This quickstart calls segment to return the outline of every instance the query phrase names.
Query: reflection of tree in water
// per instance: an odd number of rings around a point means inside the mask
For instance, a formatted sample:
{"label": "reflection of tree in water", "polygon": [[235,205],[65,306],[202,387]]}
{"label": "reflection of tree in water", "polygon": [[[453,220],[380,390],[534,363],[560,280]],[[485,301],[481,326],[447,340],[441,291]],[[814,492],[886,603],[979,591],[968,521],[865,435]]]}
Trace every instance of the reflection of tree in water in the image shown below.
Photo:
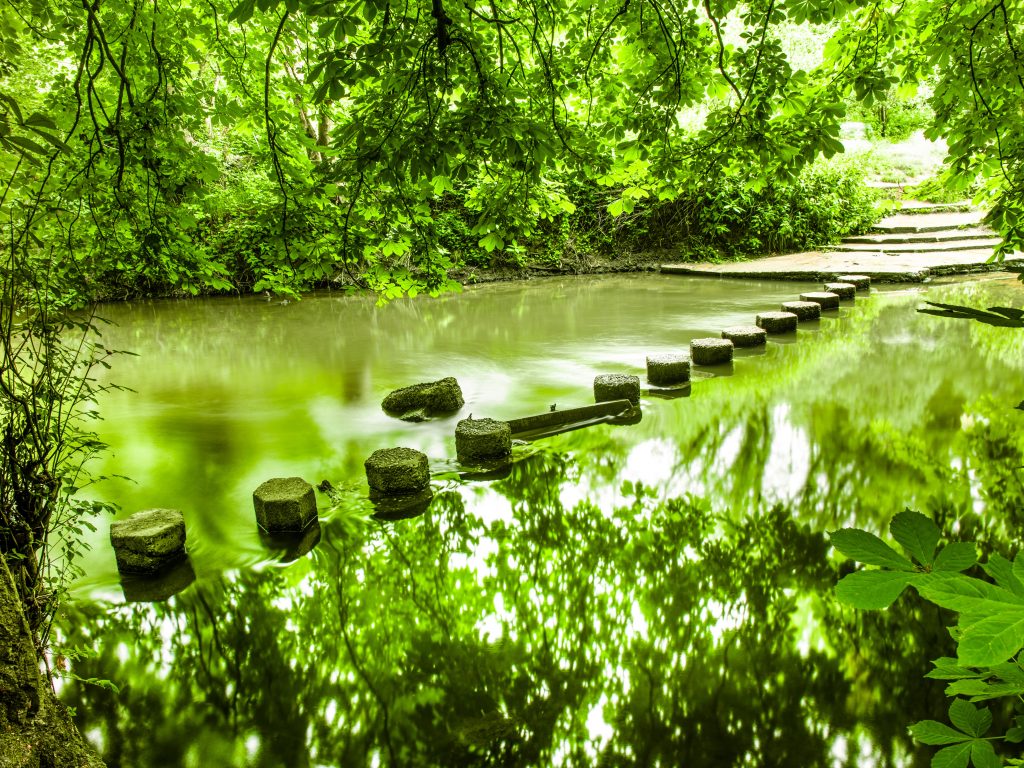
{"label": "reflection of tree in water", "polygon": [[[726,523],[696,499],[659,500],[639,485],[632,502],[609,510],[586,502],[566,509],[556,490],[579,471],[573,459],[538,454],[515,464],[511,477],[487,489],[476,486],[440,493],[424,518],[352,532],[332,521],[315,553],[289,567],[227,574],[221,581],[201,583],[163,605],[76,609],[70,642],[97,646],[99,658],[79,665],[78,674],[113,679],[124,687],[119,696],[94,688],[70,687],[82,729],[100,731],[111,766],[242,765],[546,765],[821,765],[842,739],[850,765],[857,765],[863,747],[876,755],[878,765],[893,765],[910,747],[904,724],[941,713],[942,702],[921,697],[917,674],[949,644],[935,615],[915,605],[868,616],[840,612],[828,595],[835,580],[824,536],[796,523],[783,508],[763,509]],[[477,491],[506,495],[512,513],[485,521],[471,500]]]}

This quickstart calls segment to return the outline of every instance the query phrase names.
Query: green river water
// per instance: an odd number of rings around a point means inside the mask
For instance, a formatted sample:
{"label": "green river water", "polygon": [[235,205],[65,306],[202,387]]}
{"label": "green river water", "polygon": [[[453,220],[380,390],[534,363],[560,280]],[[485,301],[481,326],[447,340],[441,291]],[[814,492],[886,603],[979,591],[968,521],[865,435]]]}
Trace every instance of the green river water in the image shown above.
{"label": "green river water", "polygon": [[[111,680],[121,692],[65,680],[59,691],[111,767],[285,766],[928,766],[931,752],[912,743],[906,727],[920,718],[945,718],[943,683],[922,678],[931,660],[952,651],[944,615],[910,596],[886,612],[860,613],[836,604],[831,590],[846,565],[830,549],[825,531],[852,525],[883,533],[892,515],[910,506],[933,516],[948,535],[975,537],[988,550],[1013,551],[1021,545],[1022,499],[1024,360],[1020,331],[917,314],[922,299],[983,306],[1024,304],[1024,291],[1014,277],[876,290],[752,354],[739,352],[730,371],[696,372],[690,396],[667,399],[644,393],[639,424],[593,426],[516,447],[510,473],[491,479],[464,479],[454,458],[454,424],[468,415],[506,419],[591,403],[595,374],[644,372],[645,354],[686,350],[689,340],[742,324],[817,285],[641,275],[555,279],[474,287],[456,295],[375,306],[372,298],[321,293],[290,304],[256,298],[149,302],[105,307],[107,345],[138,353],[115,362],[113,380],[133,390],[104,396],[99,431],[111,449],[93,471],[130,477],[101,482],[91,492],[122,506],[121,517],[148,507],[178,507],[187,517],[189,564],[160,584],[120,582],[102,519],[60,628],[63,643],[93,651],[73,666],[80,677]],[[251,493],[265,479],[294,475],[336,486],[340,504],[319,493],[320,540],[295,550],[259,537]],[[363,460],[376,449],[401,445],[430,456],[434,498],[423,516],[378,522],[366,495]],[[446,376],[459,378],[467,404],[458,416],[413,425],[386,417],[379,402],[393,388]]]}

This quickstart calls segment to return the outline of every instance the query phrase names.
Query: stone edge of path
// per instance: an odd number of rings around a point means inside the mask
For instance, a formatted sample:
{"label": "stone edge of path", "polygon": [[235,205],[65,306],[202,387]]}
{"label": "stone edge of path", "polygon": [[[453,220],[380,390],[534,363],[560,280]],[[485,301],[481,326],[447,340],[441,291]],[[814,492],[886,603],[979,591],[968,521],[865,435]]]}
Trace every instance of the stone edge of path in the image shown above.
{"label": "stone edge of path", "polygon": [[[832,280],[850,269],[832,270],[791,270],[723,269],[721,265],[694,264],[663,264],[660,270],[662,274],[678,274],[735,279],[751,279],[797,281],[815,281]],[[1003,271],[1011,272],[1024,270],[1024,258],[992,262],[944,265],[914,270],[896,271],[882,271],[858,268],[857,272],[871,278],[873,283],[893,283],[922,282],[930,277],[960,274],[970,274]],[[739,262],[749,265],[755,262]]]}

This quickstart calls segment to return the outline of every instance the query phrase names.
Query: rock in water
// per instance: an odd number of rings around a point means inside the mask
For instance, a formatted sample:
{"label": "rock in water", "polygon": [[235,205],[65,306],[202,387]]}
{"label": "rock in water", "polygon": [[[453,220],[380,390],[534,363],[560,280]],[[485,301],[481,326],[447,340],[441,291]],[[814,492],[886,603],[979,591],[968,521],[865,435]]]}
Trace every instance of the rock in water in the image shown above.
{"label": "rock in water", "polygon": [[766,330],[756,325],[750,326],[744,325],[742,326],[733,326],[722,330],[721,334],[723,339],[731,341],[735,347],[741,348],[761,346],[766,344],[766,338],[767,334]]}
{"label": "rock in water", "polygon": [[118,568],[121,572],[136,573],[156,573],[173,564],[185,557],[185,525],[182,512],[172,509],[151,509],[137,512],[126,519],[112,522],[110,528],[110,540],[115,552]]}
{"label": "rock in water", "polygon": [[831,292],[808,292],[799,295],[801,301],[808,301],[818,303],[822,310],[838,309],[840,299],[839,295]]}
{"label": "rock in water", "polygon": [[792,301],[790,302],[784,302],[781,306],[781,311],[794,314],[798,317],[798,321],[819,320],[821,313],[822,305],[813,301]]}
{"label": "rock in water", "polygon": [[388,449],[379,449],[364,461],[364,466],[371,495],[397,495],[413,493],[420,491],[429,485],[429,466],[427,456],[421,452],[410,448],[397,447]]}
{"label": "rock in water", "polygon": [[271,533],[280,532],[298,532],[303,530],[311,523],[317,519],[317,507],[313,487],[299,476],[289,478],[274,478],[263,483],[253,492],[253,503],[258,524],[263,530]]}
{"label": "rock in water", "polygon": [[690,356],[693,363],[697,365],[716,365],[730,363],[733,358],[734,346],[733,342],[727,339],[715,338],[701,338],[690,341]]}
{"label": "rock in water", "polygon": [[862,275],[841,275],[836,278],[836,282],[852,284],[856,286],[857,290],[868,290],[871,284],[871,280],[870,276]]}
{"label": "rock in water", "polygon": [[382,408],[388,415],[395,416],[404,420],[421,421],[430,417],[455,413],[464,406],[463,394],[456,378],[448,377],[437,381],[413,385],[392,392],[383,399]]}
{"label": "rock in water", "polygon": [[622,399],[626,399],[635,405],[639,404],[640,390],[640,381],[638,376],[617,374],[596,375],[593,384],[594,397],[596,402],[612,401]]}
{"label": "rock in water", "polygon": [[656,386],[668,386],[686,383],[690,380],[690,361],[687,356],[680,354],[648,355],[646,359],[647,379],[650,384]]}
{"label": "rock in water", "polygon": [[844,282],[832,282],[824,284],[824,291],[834,293],[844,300],[854,299],[858,288],[856,284]]}
{"label": "rock in water", "polygon": [[756,315],[756,324],[768,333],[785,333],[795,331],[798,323],[798,315],[790,312],[766,312]]}
{"label": "rock in water", "polygon": [[465,419],[458,422],[455,432],[457,457],[460,462],[471,462],[475,460],[485,460],[498,459],[508,456],[511,452],[511,428],[507,422],[486,418],[482,419]]}

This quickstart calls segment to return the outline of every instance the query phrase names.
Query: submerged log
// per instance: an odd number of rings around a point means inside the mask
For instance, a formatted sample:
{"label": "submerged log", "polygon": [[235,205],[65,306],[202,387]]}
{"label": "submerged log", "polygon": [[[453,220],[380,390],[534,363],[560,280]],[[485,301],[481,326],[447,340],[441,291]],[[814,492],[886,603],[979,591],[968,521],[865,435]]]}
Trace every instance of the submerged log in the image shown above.
{"label": "submerged log", "polygon": [[580,407],[554,411],[508,421],[512,434],[518,437],[525,434],[541,436],[535,433],[552,434],[598,423],[620,416],[634,408],[629,399],[618,399]]}

